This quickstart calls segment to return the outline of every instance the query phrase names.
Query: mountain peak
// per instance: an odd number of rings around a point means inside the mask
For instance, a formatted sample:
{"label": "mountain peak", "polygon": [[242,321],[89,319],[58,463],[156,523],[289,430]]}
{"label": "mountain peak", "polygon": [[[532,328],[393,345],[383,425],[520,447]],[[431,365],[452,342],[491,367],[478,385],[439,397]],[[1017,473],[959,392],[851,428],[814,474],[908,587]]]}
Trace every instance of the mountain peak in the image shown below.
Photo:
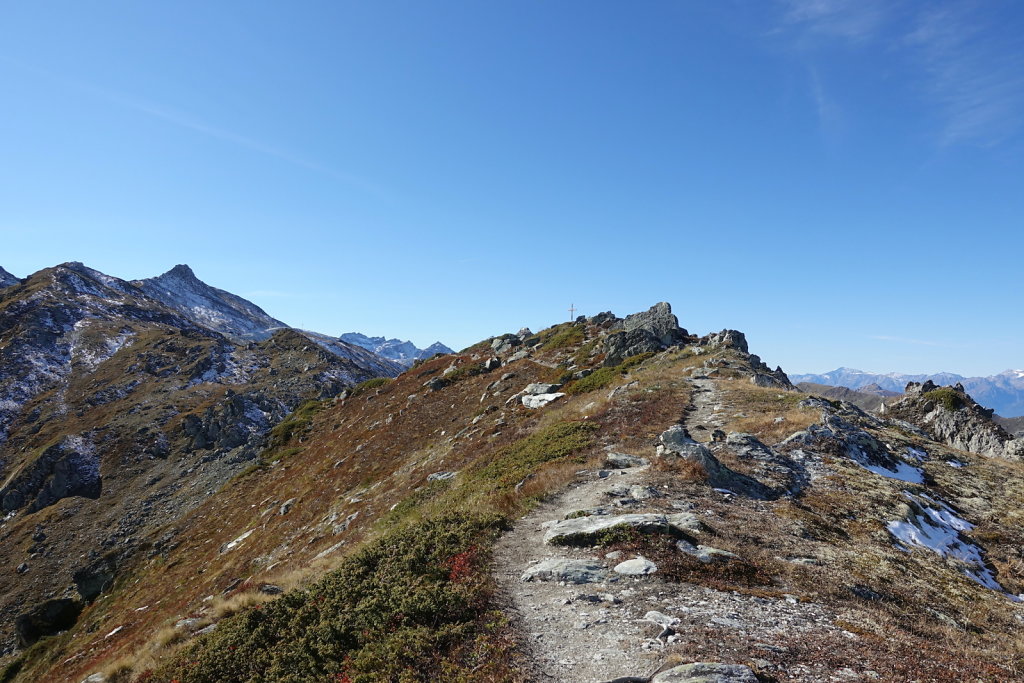
{"label": "mountain peak", "polygon": [[198,280],[193,270],[186,264],[178,264],[161,276],[159,277],[164,277],[173,276],[177,278],[184,279]]}
{"label": "mountain peak", "polygon": [[133,283],[151,297],[170,307],[183,313],[193,321],[230,337],[249,340],[267,339],[275,329],[288,326],[273,318],[255,304],[228,292],[211,286],[199,279],[187,264],[179,264],[160,276],[137,281]]}

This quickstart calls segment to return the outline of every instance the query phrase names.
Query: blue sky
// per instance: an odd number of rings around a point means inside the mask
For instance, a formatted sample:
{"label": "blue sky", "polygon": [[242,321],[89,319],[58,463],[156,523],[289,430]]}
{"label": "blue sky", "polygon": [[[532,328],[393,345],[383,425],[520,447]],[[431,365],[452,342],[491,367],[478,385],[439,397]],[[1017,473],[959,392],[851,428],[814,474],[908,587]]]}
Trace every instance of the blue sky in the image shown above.
{"label": "blue sky", "polygon": [[538,329],[567,317],[570,302],[587,315],[610,309],[622,316],[668,299],[685,327],[700,334],[730,326],[747,332],[753,351],[790,371],[823,371],[842,365],[870,370],[986,374],[1024,365],[1024,235],[1024,6],[1011,0],[914,2],[861,0],[673,2],[239,2],[96,2],[8,3],[0,23],[0,265],[19,276],[71,259],[127,279],[151,276],[186,262],[208,283],[246,296],[289,324],[335,334],[353,330],[458,346],[526,325]]}

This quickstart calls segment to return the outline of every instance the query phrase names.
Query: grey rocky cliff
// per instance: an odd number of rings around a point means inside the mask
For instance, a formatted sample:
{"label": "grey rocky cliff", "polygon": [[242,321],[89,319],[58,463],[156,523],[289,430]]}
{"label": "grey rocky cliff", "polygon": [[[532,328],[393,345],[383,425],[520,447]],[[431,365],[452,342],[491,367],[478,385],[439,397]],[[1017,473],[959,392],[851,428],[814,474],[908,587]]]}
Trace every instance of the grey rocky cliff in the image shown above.
{"label": "grey rocky cliff", "polygon": [[605,366],[615,366],[628,357],[644,353],[660,351],[670,346],[683,344],[690,340],[690,336],[685,329],[680,328],[677,317],[672,313],[671,307],[666,301],[653,305],[649,310],[627,316],[622,322],[621,331],[614,331],[604,339]]}
{"label": "grey rocky cliff", "polygon": [[1024,457],[1024,439],[1015,439],[1001,426],[993,420],[993,411],[982,407],[965,391],[962,384],[941,388],[928,379],[924,383],[911,382],[906,386],[905,397],[885,408],[885,416],[914,424],[930,433],[934,438],[956,448],[983,455],[1018,459]]}

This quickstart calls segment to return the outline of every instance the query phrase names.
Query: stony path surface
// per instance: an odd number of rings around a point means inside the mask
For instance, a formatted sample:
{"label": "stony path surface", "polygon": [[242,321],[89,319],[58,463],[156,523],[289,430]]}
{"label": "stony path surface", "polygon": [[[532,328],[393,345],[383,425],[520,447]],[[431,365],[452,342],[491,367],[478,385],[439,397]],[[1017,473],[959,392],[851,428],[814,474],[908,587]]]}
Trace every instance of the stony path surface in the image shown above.
{"label": "stony path surface", "polygon": [[[699,585],[664,582],[656,573],[645,576],[621,576],[611,570],[619,563],[633,558],[622,556],[607,557],[600,547],[562,547],[544,543],[544,535],[550,523],[598,509],[609,515],[647,512],[644,501],[621,497],[625,489],[647,483],[649,466],[582,472],[576,483],[522,519],[496,543],[493,570],[506,599],[511,618],[524,637],[531,658],[529,680],[574,683],[600,683],[626,676],[645,681],[667,665],[673,641],[708,637],[708,629],[724,638],[771,646],[772,642],[806,631],[842,633],[834,624],[836,616],[822,606],[799,602],[793,597],[767,598],[711,589]],[[724,424],[717,415],[727,410],[712,380],[694,379],[693,408],[684,424],[699,441],[710,441],[712,431]],[[596,575],[593,582],[577,583],[554,580],[523,580],[524,574],[555,559],[588,561]],[[806,671],[799,681],[835,680],[826,672]],[[664,627],[654,622],[662,617],[671,622],[674,634],[658,638]],[[694,506],[686,501],[677,501],[680,510]],[[654,449],[642,456],[654,459]]]}

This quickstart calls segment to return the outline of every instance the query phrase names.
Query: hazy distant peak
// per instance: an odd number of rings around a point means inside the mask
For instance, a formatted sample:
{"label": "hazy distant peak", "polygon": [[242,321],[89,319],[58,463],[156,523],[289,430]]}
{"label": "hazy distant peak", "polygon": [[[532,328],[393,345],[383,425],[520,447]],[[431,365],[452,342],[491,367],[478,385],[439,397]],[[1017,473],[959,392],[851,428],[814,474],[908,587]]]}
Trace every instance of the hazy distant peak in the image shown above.
{"label": "hazy distant peak", "polygon": [[417,348],[411,341],[378,337],[372,337],[356,332],[344,333],[339,337],[342,341],[359,346],[385,358],[392,360],[405,366],[409,366],[417,360],[423,358],[428,358],[438,353],[450,354],[454,351],[439,341],[424,349]]}

